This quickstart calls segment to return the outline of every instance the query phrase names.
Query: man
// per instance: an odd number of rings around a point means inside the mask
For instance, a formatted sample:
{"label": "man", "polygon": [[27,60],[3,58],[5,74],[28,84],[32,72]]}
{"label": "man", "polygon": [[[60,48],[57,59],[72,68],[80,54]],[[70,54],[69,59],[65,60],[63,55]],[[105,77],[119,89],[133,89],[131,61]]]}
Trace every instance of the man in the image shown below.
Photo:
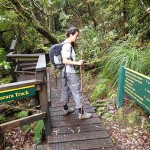
{"label": "man", "polygon": [[65,66],[62,70],[61,75],[62,73],[62,89],[61,98],[61,102],[63,102],[64,110],[63,109],[64,114],[68,114],[74,112],[74,109],[72,108],[68,108],[68,105],[70,92],[70,90],[75,100],[76,106],[76,107],[79,111],[79,115],[78,118],[81,119],[89,118],[93,115],[90,113],[88,113],[83,110],[82,101],[82,97],[80,85],[78,77],[76,74],[76,69],[75,71],[74,65],[79,65],[77,66],[83,65],[84,61],[83,60],[75,61],[75,56],[74,45],[77,40],[79,35],[79,31],[77,28],[73,27],[69,29],[68,29],[66,33],[66,40],[63,42],[65,43],[62,48],[62,54],[63,62],[65,65]]}

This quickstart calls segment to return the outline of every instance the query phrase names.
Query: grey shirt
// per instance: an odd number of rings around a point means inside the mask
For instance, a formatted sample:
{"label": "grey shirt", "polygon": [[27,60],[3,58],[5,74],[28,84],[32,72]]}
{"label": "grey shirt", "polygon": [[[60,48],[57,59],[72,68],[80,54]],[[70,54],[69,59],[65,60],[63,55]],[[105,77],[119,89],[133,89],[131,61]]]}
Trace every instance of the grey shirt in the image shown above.
{"label": "grey shirt", "polygon": [[[72,61],[75,61],[75,52],[71,44],[67,42],[69,41],[65,40],[64,43],[65,43],[62,48],[62,53],[61,51],[63,60],[64,58],[69,59],[73,58],[72,59]],[[73,65],[66,65],[66,73],[76,73],[76,72]],[[62,70],[64,73],[65,69],[65,68],[63,68]]]}

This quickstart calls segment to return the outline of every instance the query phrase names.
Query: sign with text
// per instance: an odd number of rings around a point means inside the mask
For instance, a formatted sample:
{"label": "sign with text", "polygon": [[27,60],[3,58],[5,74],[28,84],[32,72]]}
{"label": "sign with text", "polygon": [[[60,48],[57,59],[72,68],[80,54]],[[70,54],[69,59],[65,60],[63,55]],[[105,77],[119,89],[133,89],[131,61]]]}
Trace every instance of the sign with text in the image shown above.
{"label": "sign with text", "polygon": [[0,103],[13,100],[17,100],[22,98],[26,98],[32,96],[36,95],[35,94],[35,85],[32,85],[28,86],[22,87],[10,89],[8,90],[0,91]]}
{"label": "sign with text", "polygon": [[127,68],[126,68],[122,66],[120,69],[120,73],[118,87],[117,104],[117,106],[118,108],[122,106],[123,104],[124,94],[125,94],[135,101],[137,103],[142,107],[149,113],[150,113],[150,78],[144,75]]}

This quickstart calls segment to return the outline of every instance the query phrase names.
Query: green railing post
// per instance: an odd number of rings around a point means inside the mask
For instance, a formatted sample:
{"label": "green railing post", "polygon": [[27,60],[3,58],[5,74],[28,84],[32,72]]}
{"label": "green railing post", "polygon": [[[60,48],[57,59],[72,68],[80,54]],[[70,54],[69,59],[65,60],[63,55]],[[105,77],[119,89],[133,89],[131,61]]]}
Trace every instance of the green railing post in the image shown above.
{"label": "green railing post", "polygon": [[124,66],[121,66],[119,71],[119,75],[118,88],[117,99],[117,103],[116,101],[117,108],[121,107],[123,105],[124,95],[124,89],[125,75],[125,70]]}

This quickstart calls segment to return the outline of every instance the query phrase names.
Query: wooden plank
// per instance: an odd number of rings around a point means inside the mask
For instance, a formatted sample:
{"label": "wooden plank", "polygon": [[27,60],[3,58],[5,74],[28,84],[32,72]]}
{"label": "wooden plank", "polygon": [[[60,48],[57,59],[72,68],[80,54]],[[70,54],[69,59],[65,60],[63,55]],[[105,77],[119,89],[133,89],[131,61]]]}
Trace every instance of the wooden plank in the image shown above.
{"label": "wooden plank", "polygon": [[22,63],[18,65],[21,67],[34,66],[36,66],[37,63],[31,63],[25,62],[27,63]]}
{"label": "wooden plank", "polygon": [[18,81],[23,81],[35,79],[35,74],[29,74],[23,75],[25,74],[19,74],[19,76],[17,76],[17,81],[20,82]]}
{"label": "wooden plank", "polygon": [[101,123],[93,123],[89,124],[85,124],[81,126],[77,125],[73,126],[69,126],[61,127],[61,128],[59,127],[53,128],[52,133],[52,135],[61,135],[68,134],[81,133],[95,131],[100,132],[102,130],[104,131],[105,130],[102,125]]}
{"label": "wooden plank", "polygon": [[48,144],[48,146],[47,150],[115,150],[115,148],[110,139],[111,138],[102,138],[96,139],[98,138],[94,139],[82,140],[78,140],[78,138],[77,138],[73,141],[69,141],[57,143],[54,143]]}
{"label": "wooden plank", "polygon": [[24,58],[14,58],[14,60],[20,62],[18,63],[23,62],[33,62],[33,61],[37,62],[38,58],[39,57],[26,57]]}
{"label": "wooden plank", "polygon": [[73,118],[72,120],[66,119],[68,120],[62,120],[58,121],[60,120],[56,121],[52,121],[52,127],[58,128],[61,127],[65,127],[68,126],[66,127],[73,126],[83,126],[91,123],[91,124],[95,123],[93,124],[97,123],[101,123],[100,122],[98,118],[94,118],[86,119],[81,120],[76,117],[73,121]]}
{"label": "wooden plank", "polygon": [[38,80],[34,79],[33,80],[29,80],[17,82],[6,84],[0,85],[0,91],[9,89],[22,87],[27,86],[39,84],[44,82],[42,80]]}
{"label": "wooden plank", "polygon": [[[63,115],[63,111],[58,111],[59,112],[55,111],[49,111],[51,112],[51,116],[59,116]],[[87,107],[87,110],[84,106],[84,110],[91,113],[95,113],[94,109],[88,109]],[[63,106],[62,109],[63,110]],[[56,107],[56,109],[57,109],[57,108]],[[78,113],[78,110],[77,111]]]}
{"label": "wooden plank", "polygon": [[27,71],[15,71],[16,74],[31,74],[35,75],[36,73],[37,72]]}
{"label": "wooden plank", "polygon": [[105,138],[105,139],[85,140],[87,141],[81,140],[83,141],[74,141],[70,142],[60,143],[49,144],[49,148],[55,150],[93,150],[97,149],[100,150],[104,149],[106,150],[110,149],[108,150],[113,150],[113,146],[114,147],[111,143],[111,142],[109,138]]}
{"label": "wooden plank", "polygon": [[[76,113],[74,113],[67,115],[60,115],[54,116],[56,115],[52,116],[51,114],[51,119],[52,123],[54,121],[60,121],[64,120],[64,121],[68,119],[68,120],[72,120],[70,119],[74,120],[73,119],[77,121],[78,121],[78,113],[74,112]],[[98,117],[93,111],[92,116],[92,118],[99,118]],[[89,112],[89,111],[88,110],[88,112]],[[50,113],[51,113],[51,112],[50,111]],[[86,119],[85,118],[85,120],[86,120]],[[98,120],[99,120],[100,119],[98,119]],[[100,122],[99,121],[99,123],[100,123]]]}
{"label": "wooden plank", "polygon": [[19,119],[6,123],[0,125],[0,132],[5,132],[3,131],[9,130],[13,128],[14,128],[28,124],[33,122],[36,121],[40,120],[46,117],[46,113],[44,112],[41,113],[32,115],[33,116],[30,116]]}
{"label": "wooden plank", "polygon": [[104,138],[108,138],[109,136],[107,132],[103,130],[102,130],[99,132],[95,131],[79,133],[75,133],[63,135],[54,135],[49,137],[48,139],[48,143],[64,142],[74,141],[78,140],[77,141],[83,140],[98,139]]}
{"label": "wooden plank", "polygon": [[116,150],[116,148],[112,144],[110,139],[108,138],[104,138],[106,139],[97,139],[93,140],[79,141],[68,142],[62,143],[63,142],[57,143],[48,144],[42,145],[38,145],[37,147],[35,146],[28,149],[26,150]]}
{"label": "wooden plank", "polygon": [[[63,114],[61,113],[63,109],[63,105],[61,104],[55,104],[56,106],[55,108],[53,103],[52,106],[52,107],[50,111],[54,114],[55,114],[55,111],[57,113],[56,116],[59,114]],[[89,110],[90,108],[90,112],[95,112],[95,111],[94,107],[91,106],[87,104],[84,104],[83,108],[86,109],[88,109]],[[74,102],[71,103],[71,101],[68,105],[68,107],[75,108],[76,106]],[[77,110],[78,112],[78,109]]]}
{"label": "wooden plank", "polygon": [[[28,148],[25,149],[27,150],[48,150],[46,145],[35,145],[35,146]],[[52,150],[52,149],[51,148],[51,150]]]}
{"label": "wooden plank", "polygon": [[39,55],[39,57],[36,67],[36,71],[39,71],[46,70],[46,62],[45,55]]}
{"label": "wooden plank", "polygon": [[37,58],[38,60],[39,55],[42,55],[40,54],[14,54],[14,52],[11,52],[5,56],[15,59],[22,58],[32,58],[30,59]]}
{"label": "wooden plank", "polygon": [[[62,108],[63,106],[61,102],[59,103],[53,103],[52,101],[51,110],[52,111],[62,111]],[[89,104],[86,100],[84,103],[84,106],[82,107],[86,108],[90,108],[94,110],[95,110],[95,107],[94,107],[90,105]],[[75,103],[73,99],[72,98],[68,104],[69,107],[71,107],[75,108]],[[59,99],[59,101],[60,101],[60,100]]]}
{"label": "wooden plank", "polygon": [[36,61],[38,60],[38,57],[24,57],[22,58],[17,58],[15,59],[21,62],[22,60],[23,62],[26,61],[26,62],[29,61],[27,62]]}
{"label": "wooden plank", "polygon": [[32,66],[30,67],[22,67],[23,72],[24,71],[29,70],[35,70],[36,66]]}

